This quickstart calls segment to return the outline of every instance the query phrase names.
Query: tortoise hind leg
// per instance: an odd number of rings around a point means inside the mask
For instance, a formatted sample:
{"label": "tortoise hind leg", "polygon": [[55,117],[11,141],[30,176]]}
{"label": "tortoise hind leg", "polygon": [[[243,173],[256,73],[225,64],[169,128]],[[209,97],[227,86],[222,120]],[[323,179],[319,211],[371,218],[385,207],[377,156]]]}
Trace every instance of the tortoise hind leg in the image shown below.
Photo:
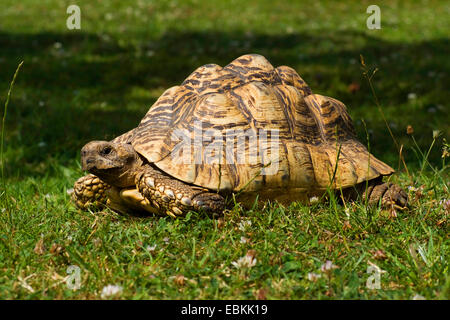
{"label": "tortoise hind leg", "polygon": [[184,215],[190,210],[203,211],[212,215],[221,213],[225,206],[225,201],[223,197],[216,193],[209,192],[208,189],[192,186],[175,179],[148,165],[142,167],[135,180],[137,188],[142,195],[149,201],[152,206],[158,208],[160,213],[166,214],[173,217]]}
{"label": "tortoise hind leg", "polygon": [[406,208],[408,200],[407,193],[398,185],[388,182],[383,182],[381,178],[368,181],[368,183],[364,182],[360,183],[354,188],[349,188],[348,190],[344,190],[344,197],[348,200],[355,200],[360,197],[360,199],[364,201],[367,199],[369,205],[376,205],[381,202],[381,207],[388,208],[394,207],[398,209],[402,209]]}
{"label": "tortoise hind leg", "polygon": [[367,190],[363,195],[363,199],[368,199],[368,204],[377,204],[381,201],[381,206],[386,208],[395,207],[398,209],[404,209],[407,205],[408,197],[405,191],[399,186],[395,184],[388,182],[384,183],[379,179],[369,183]]}
{"label": "tortoise hind leg", "polygon": [[96,176],[92,174],[87,175],[82,177],[77,180],[74,185],[73,192],[71,195],[71,199],[79,209],[85,210],[89,208],[100,208],[106,204],[107,200],[107,190],[110,189],[110,186]]}

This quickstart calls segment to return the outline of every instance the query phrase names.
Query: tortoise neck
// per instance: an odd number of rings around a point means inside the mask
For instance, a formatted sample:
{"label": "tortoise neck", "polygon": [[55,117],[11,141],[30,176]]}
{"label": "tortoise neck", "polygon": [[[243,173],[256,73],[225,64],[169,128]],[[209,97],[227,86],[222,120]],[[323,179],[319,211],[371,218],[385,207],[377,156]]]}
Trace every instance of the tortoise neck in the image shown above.
{"label": "tortoise neck", "polygon": [[112,184],[119,187],[127,187],[134,186],[135,184],[135,177],[136,175],[140,170],[143,164],[143,161],[140,156],[136,153],[136,155],[135,160],[128,164],[126,165],[128,166],[123,168],[121,173],[115,177],[117,180]]}

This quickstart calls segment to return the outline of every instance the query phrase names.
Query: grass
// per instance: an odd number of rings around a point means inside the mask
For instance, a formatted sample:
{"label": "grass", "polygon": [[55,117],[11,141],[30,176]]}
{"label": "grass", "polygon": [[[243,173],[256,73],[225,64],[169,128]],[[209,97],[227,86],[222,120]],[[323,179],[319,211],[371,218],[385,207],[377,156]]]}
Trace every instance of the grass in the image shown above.
{"label": "grass", "polygon": [[[4,127],[4,176],[0,193],[0,299],[99,299],[104,286],[111,284],[121,286],[121,293],[110,298],[137,299],[388,299],[450,299],[448,215],[449,211],[448,168],[442,155],[449,136],[448,97],[449,70],[448,5],[447,1],[380,1],[382,30],[368,30],[365,23],[367,2],[349,2],[316,1],[307,6],[300,3],[265,1],[168,1],[127,3],[123,1],[77,1],[82,13],[81,30],[72,31],[65,28],[67,2],[51,0],[37,2],[5,0],[0,5],[0,101],[5,101],[14,71],[23,59],[24,64],[15,82]],[[217,220],[192,212],[185,219],[131,217],[118,215],[108,210],[100,212],[80,212],[73,207],[66,192],[81,174],[79,150],[89,140],[109,139],[134,127],[150,106],[166,88],[179,83],[198,66],[211,62],[223,65],[248,51],[263,54],[275,65],[289,65],[295,68],[315,92],[335,97],[347,105],[361,141],[367,142],[365,124],[372,153],[400,171],[390,180],[409,190],[411,209],[396,215],[377,209],[369,210],[361,203],[344,207],[333,201],[307,206],[296,202],[286,209],[272,202],[246,211],[236,205]],[[379,69],[371,80],[384,115],[401,150],[408,172],[399,158],[399,151],[387,129],[359,63],[360,54],[364,56],[368,70]],[[78,290],[70,290],[65,283],[71,264],[80,267],[81,284]],[[369,289],[366,284],[372,274],[366,271],[373,265],[381,268],[380,289]],[[256,259],[256,265],[248,268],[237,268],[232,264],[248,254]],[[330,260],[337,268],[320,270]],[[413,135],[406,134],[407,125],[414,127]]]}

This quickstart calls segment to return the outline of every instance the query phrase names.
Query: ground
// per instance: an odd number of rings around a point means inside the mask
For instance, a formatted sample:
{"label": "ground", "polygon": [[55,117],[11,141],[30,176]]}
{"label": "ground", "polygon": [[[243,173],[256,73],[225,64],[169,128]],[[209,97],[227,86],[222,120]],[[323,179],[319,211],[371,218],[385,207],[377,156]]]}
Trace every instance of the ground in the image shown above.
{"label": "ground", "polygon": [[[2,128],[4,143],[1,190],[0,237],[0,299],[142,299],[449,299],[450,295],[448,218],[450,207],[445,139],[449,140],[448,92],[449,74],[448,1],[376,1],[381,10],[381,30],[369,30],[366,25],[368,1],[313,1],[306,4],[287,1],[76,1],[81,10],[81,30],[68,30],[66,25],[68,1],[3,0],[0,5],[0,102],[5,102],[13,74],[20,61],[24,61],[15,83]],[[244,53],[260,53],[276,65],[288,65],[296,69],[315,92],[337,98],[346,104],[360,138],[376,156],[398,170],[390,180],[400,184],[410,194],[410,210],[396,212],[368,209],[363,203],[340,205],[333,201],[308,204],[294,203],[286,208],[272,202],[244,211],[237,203],[218,220],[193,212],[184,219],[127,217],[118,215],[106,209],[100,212],[81,212],[71,204],[67,191],[83,173],[80,167],[80,149],[87,141],[112,138],[134,127],[163,90],[179,83],[197,67],[207,63],[226,64]],[[394,138],[389,134],[383,114]],[[361,54],[366,66],[361,65]]]}

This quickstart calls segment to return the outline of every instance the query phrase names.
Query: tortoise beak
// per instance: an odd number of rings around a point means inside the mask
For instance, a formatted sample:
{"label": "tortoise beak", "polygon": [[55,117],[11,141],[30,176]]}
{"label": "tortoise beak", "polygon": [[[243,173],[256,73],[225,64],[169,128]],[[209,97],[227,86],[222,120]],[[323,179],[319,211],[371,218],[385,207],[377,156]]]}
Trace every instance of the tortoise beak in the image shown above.
{"label": "tortoise beak", "polygon": [[82,170],[85,171],[90,171],[91,169],[95,167],[95,159],[93,158],[88,158],[86,159],[82,158]]}

